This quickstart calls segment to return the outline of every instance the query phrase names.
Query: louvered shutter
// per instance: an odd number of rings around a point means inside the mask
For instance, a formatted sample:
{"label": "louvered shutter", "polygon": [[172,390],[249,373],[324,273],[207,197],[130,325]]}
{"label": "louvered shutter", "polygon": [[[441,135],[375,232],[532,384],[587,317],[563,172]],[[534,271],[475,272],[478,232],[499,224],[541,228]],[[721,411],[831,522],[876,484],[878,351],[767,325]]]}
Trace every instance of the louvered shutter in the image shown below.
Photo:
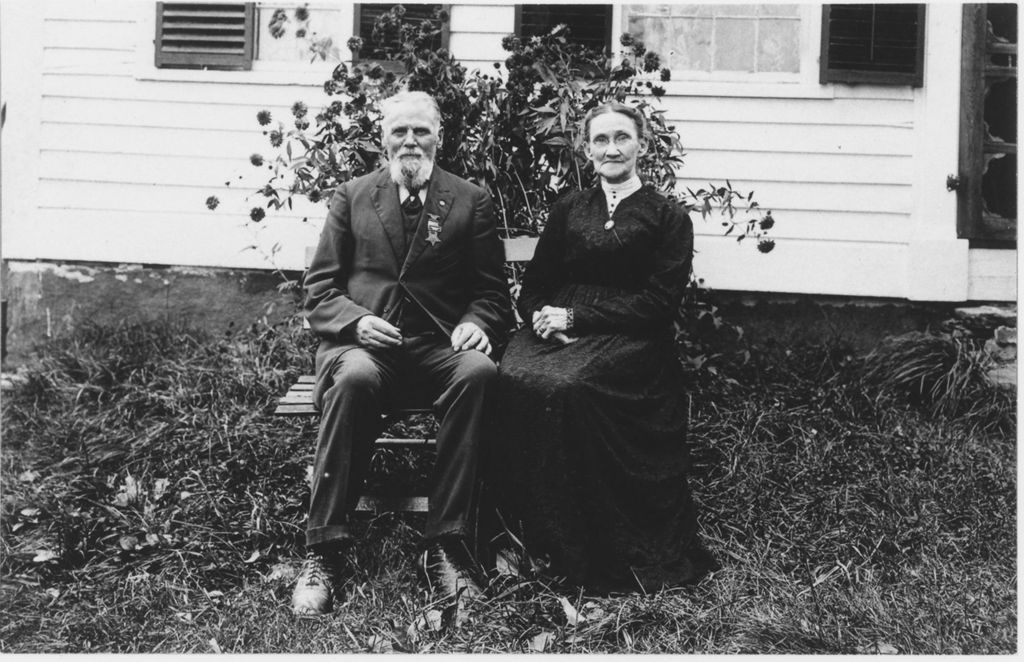
{"label": "louvered shutter", "polygon": [[610,49],[612,9],[612,5],[586,4],[528,4],[516,6],[516,34],[525,37],[544,35],[557,25],[564,23],[570,28],[570,37],[572,42],[599,50]]}
{"label": "louvered shutter", "polygon": [[213,4],[183,3],[157,3],[156,67],[187,68],[251,69],[254,51],[255,17],[255,3]]}
{"label": "louvered shutter", "polygon": [[921,86],[923,82],[924,30],[925,6],[918,4],[881,4],[877,5],[823,5],[823,13],[820,82],[868,83]]}

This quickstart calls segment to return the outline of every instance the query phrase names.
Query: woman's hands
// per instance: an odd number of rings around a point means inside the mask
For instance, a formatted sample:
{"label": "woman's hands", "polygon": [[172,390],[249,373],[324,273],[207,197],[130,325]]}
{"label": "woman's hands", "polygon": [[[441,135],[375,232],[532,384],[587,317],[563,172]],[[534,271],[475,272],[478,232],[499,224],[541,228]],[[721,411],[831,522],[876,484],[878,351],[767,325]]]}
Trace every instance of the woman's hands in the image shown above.
{"label": "woman's hands", "polygon": [[578,339],[570,337],[565,333],[571,328],[570,317],[567,309],[545,305],[541,310],[534,312],[532,321],[534,333],[541,338],[545,340],[553,339],[564,344],[574,342]]}

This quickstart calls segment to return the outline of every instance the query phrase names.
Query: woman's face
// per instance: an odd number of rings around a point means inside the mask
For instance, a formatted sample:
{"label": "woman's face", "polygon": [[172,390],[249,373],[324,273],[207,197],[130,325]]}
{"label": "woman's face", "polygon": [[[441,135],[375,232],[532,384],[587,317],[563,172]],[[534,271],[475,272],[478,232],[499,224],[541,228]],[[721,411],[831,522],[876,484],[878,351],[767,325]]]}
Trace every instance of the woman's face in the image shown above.
{"label": "woman's face", "polygon": [[585,145],[585,152],[600,177],[610,183],[620,183],[629,179],[635,174],[637,157],[646,151],[646,143],[639,139],[637,129],[632,119],[620,113],[610,112],[593,117],[590,124],[588,140]]}

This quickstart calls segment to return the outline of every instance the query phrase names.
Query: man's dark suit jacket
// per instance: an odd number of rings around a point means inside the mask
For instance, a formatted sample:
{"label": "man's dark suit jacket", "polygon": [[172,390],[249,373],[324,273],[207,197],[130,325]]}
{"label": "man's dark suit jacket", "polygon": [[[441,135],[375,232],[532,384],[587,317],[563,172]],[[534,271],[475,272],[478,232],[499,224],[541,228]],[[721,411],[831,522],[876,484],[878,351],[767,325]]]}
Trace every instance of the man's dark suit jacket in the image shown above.
{"label": "man's dark suit jacket", "polygon": [[[492,201],[486,191],[435,166],[430,179],[423,214],[407,254],[403,216],[396,188],[386,167],[343,184],[336,188],[316,251],[305,278],[305,311],[311,328],[322,339],[316,361],[318,374],[323,363],[356,346],[352,325],[363,315],[374,314],[394,324],[400,301],[406,294],[420,305],[441,332],[448,336],[461,322],[474,322],[488,335],[493,346],[499,346],[513,321],[505,275],[503,246],[497,234]],[[429,242],[428,221],[441,225],[438,243]]]}

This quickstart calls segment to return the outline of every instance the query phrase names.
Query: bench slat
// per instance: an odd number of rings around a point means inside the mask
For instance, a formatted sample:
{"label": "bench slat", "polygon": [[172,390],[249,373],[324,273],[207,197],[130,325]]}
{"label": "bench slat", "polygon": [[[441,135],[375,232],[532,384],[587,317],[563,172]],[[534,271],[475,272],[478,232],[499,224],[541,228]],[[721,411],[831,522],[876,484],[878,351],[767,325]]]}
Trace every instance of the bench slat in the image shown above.
{"label": "bench slat", "polygon": [[279,404],[272,413],[276,416],[316,416],[318,413],[311,403],[307,404]]}
{"label": "bench slat", "polygon": [[396,497],[364,495],[360,499],[356,507],[356,511],[377,513],[386,512],[418,512],[425,513],[428,509],[428,498],[424,496],[402,497]]}

